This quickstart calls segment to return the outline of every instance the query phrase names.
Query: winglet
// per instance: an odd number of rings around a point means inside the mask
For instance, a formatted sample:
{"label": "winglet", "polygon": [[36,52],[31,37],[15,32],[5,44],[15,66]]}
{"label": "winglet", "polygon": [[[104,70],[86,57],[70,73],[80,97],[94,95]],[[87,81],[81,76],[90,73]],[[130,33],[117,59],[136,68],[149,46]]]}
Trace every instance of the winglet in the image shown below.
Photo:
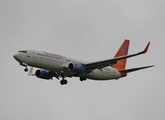
{"label": "winglet", "polygon": [[146,53],[148,50],[150,43],[151,42],[149,42],[146,47],[141,53]]}

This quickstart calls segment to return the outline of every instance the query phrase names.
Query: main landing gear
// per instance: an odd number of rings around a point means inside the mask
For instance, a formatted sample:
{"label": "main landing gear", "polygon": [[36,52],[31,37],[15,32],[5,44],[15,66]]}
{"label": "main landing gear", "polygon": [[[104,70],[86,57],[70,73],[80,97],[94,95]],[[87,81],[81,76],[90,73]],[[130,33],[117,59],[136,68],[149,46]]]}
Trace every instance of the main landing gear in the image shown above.
{"label": "main landing gear", "polygon": [[87,79],[86,76],[81,76],[80,79],[80,81],[85,81]]}
{"label": "main landing gear", "polygon": [[66,85],[68,83],[66,79],[64,78],[66,77],[62,77],[62,80],[60,82],[61,85]]}

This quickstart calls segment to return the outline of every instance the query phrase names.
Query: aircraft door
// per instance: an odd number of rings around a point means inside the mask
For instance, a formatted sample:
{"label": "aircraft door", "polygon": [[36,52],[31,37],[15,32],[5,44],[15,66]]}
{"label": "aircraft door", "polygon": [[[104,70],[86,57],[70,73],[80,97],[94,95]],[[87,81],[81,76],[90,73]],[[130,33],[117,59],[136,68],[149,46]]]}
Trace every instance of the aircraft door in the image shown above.
{"label": "aircraft door", "polygon": [[36,53],[37,52],[33,51],[33,58],[36,59]]}

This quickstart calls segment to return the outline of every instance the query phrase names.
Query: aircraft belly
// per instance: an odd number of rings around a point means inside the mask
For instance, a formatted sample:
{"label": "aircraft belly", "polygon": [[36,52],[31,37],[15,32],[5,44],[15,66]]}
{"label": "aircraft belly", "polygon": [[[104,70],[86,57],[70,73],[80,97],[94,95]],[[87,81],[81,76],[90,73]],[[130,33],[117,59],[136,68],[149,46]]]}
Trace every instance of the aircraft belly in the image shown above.
{"label": "aircraft belly", "polygon": [[114,69],[115,70],[109,70],[111,71],[107,70],[102,70],[102,71],[97,69],[87,75],[87,78],[94,80],[104,80],[119,79],[120,77],[120,76],[119,72]]}

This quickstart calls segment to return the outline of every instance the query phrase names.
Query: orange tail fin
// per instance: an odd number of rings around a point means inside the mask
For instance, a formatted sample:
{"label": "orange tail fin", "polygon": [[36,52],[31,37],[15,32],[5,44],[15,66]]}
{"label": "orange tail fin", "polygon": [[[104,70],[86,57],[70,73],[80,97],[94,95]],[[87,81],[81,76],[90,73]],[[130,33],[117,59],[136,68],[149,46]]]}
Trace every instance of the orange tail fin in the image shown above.
{"label": "orange tail fin", "polygon": [[[126,39],[125,40],[118,51],[115,56],[115,59],[117,57],[124,56],[128,54],[129,45],[130,41]],[[117,63],[112,66],[118,70],[125,70],[126,64],[127,59],[125,59],[117,61]],[[127,75],[122,75],[125,76]]]}

